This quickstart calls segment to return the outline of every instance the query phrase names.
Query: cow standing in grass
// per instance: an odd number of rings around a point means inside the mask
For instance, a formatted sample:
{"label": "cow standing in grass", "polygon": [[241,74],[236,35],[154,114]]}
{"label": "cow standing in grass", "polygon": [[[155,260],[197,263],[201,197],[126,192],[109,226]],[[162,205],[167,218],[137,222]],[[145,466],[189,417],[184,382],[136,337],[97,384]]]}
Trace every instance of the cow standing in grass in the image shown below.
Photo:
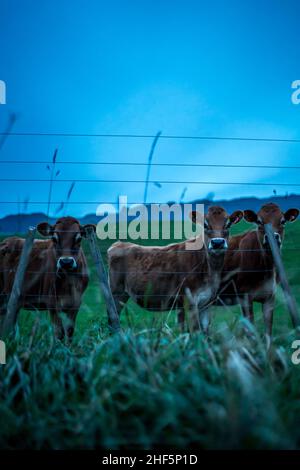
{"label": "cow standing in grass", "polygon": [[267,236],[264,230],[264,224],[271,224],[275,238],[280,248],[281,247],[284,234],[284,227],[287,222],[293,222],[299,216],[299,209],[290,209],[283,213],[279,207],[272,202],[262,206],[258,213],[251,210],[244,210],[244,219],[249,222],[257,224],[257,230],[244,233],[245,234],[235,236],[230,239],[229,248],[226,253],[219,297],[219,303],[227,305],[240,304],[244,315],[252,322],[254,321],[253,302],[258,302],[262,304],[262,308],[267,335],[271,338],[276,287],[276,273],[274,263]]}
{"label": "cow standing in grass", "polygon": [[[71,217],[61,217],[53,226],[46,222],[38,224],[37,229],[40,234],[51,239],[45,240],[35,240],[26,271],[19,302],[18,311],[22,308],[29,310],[49,310],[57,338],[62,339],[67,336],[68,341],[72,339],[77,314],[80,307],[82,296],[88,284],[88,278],[86,258],[81,248],[81,239],[86,236],[86,230],[90,225],[81,226],[77,219]],[[12,237],[4,240],[0,245],[1,298],[0,313],[5,314],[7,301],[11,292],[17,267],[25,240],[18,237]],[[61,316],[62,312],[67,316],[65,329]]]}
{"label": "cow standing in grass", "polygon": [[172,309],[179,309],[179,321],[183,326],[185,317],[185,309],[189,310],[190,329],[207,328],[207,306],[214,299],[219,287],[221,273],[228,241],[230,226],[240,221],[243,215],[242,211],[237,211],[229,216],[222,207],[212,206],[202,221],[200,214],[195,211],[191,213],[192,221],[204,224],[204,242],[199,249],[186,249],[186,242],[176,243],[165,246],[143,246],[119,241],[113,244],[108,251],[109,277],[110,285],[119,315],[125,302],[131,298],[139,305],[149,310],[165,311]]}

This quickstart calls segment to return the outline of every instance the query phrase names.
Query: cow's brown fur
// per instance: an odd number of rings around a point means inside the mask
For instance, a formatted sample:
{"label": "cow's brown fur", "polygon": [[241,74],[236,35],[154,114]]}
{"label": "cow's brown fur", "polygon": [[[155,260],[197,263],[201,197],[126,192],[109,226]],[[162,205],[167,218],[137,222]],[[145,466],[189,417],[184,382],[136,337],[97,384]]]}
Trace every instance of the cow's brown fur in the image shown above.
{"label": "cow's brown fur", "polygon": [[276,276],[274,264],[271,252],[269,246],[265,241],[264,224],[271,224],[274,233],[277,233],[282,241],[284,234],[284,224],[289,221],[294,221],[297,217],[299,213],[298,209],[290,209],[284,213],[280,209],[275,203],[270,203],[261,207],[258,213],[251,211],[244,211],[244,216],[247,221],[257,223],[257,230],[244,233],[244,234],[232,237],[229,242],[229,248],[226,254],[219,297],[226,305],[240,303],[244,315],[252,322],[254,321],[253,306],[253,302],[260,302],[262,306],[267,335],[271,336],[272,330],[274,303],[276,284]]}
{"label": "cow's brown fur", "polygon": [[[49,310],[55,329],[56,336],[62,340],[66,333],[68,340],[72,338],[77,314],[80,307],[82,295],[88,284],[88,276],[86,259],[80,245],[81,236],[85,236],[85,230],[87,226],[82,227],[74,217],[63,217],[57,221],[55,225],[51,226],[47,223],[41,223],[37,227],[43,235],[50,235],[52,239],[42,240],[35,240],[26,271],[19,303],[18,309],[23,308],[29,310]],[[5,313],[7,301],[12,289],[16,269],[25,240],[17,237],[12,237],[4,240],[0,245],[1,296],[1,306],[2,314]],[[58,269],[57,264],[58,257],[71,256],[76,260],[77,265],[75,269],[70,270]],[[67,315],[66,328],[63,327],[63,323],[60,315],[63,311]],[[76,234],[79,240],[75,240]]]}
{"label": "cow's brown fur", "polygon": [[[176,308],[180,308],[179,321],[184,322],[184,309],[187,299],[187,289],[190,294],[188,303],[191,304],[191,298],[196,300],[198,313],[203,306],[208,304],[214,296],[219,286],[219,280],[224,258],[224,249],[220,252],[208,252],[207,247],[210,239],[216,237],[228,238],[228,229],[225,222],[236,223],[242,218],[242,213],[237,211],[229,217],[223,208],[215,206],[209,208],[206,218],[205,243],[202,249],[187,250],[184,242],[171,244],[166,246],[140,246],[132,243],[116,242],[108,251],[109,275],[111,288],[119,314],[129,297],[142,306],[150,310],[157,310],[161,311]],[[193,328],[197,328],[199,321],[198,316],[192,318]],[[197,214],[192,213],[192,219],[196,220]]]}

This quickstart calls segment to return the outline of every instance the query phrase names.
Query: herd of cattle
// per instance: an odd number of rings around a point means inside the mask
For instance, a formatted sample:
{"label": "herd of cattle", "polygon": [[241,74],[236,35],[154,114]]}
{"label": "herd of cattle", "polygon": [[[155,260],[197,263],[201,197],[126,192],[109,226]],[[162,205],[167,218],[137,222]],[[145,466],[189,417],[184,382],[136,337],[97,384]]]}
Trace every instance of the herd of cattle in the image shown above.
{"label": "herd of cattle", "polygon": [[[294,221],[299,215],[299,209],[289,209],[284,214],[276,204],[270,203],[261,207],[258,214],[251,210],[237,211],[230,215],[220,206],[211,206],[203,220],[195,210],[190,215],[193,221],[204,225],[204,243],[201,249],[187,250],[184,242],[170,244],[166,246],[142,246],[127,242],[116,241],[108,250],[109,283],[119,315],[129,297],[148,310],[163,311],[174,309],[178,310],[178,321],[183,329],[187,323],[191,331],[200,328],[207,332],[210,321],[210,306],[215,305],[223,306],[240,304],[244,315],[253,323],[253,302],[261,302],[267,334],[271,336],[276,285],[276,274],[271,251],[264,229],[264,224],[271,224],[277,243],[282,244],[285,223]],[[74,217],[62,217],[54,225],[44,222],[37,226],[38,232],[48,239],[35,241],[27,268],[18,307],[30,310],[49,310],[56,334],[59,339],[72,338],[77,314],[81,304],[82,296],[89,282],[86,258],[80,244],[91,225],[82,226]],[[11,292],[24,241],[21,237],[9,237],[0,244],[0,315],[5,315],[7,302]],[[230,237],[230,227],[243,219],[256,224],[257,229]],[[67,321],[62,321],[61,313],[65,314]]]}

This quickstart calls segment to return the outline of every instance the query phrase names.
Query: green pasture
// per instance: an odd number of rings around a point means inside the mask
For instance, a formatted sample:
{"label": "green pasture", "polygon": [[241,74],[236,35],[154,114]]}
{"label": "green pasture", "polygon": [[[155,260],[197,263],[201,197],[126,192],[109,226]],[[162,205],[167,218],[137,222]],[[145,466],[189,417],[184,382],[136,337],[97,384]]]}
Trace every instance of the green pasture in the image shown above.
{"label": "green pasture", "polygon": [[[200,333],[181,334],[177,326],[175,312],[151,313],[129,302],[127,312],[121,316],[123,331],[118,335],[109,335],[105,309],[88,248],[85,242],[84,249],[88,259],[91,278],[77,320],[74,343],[70,346],[54,339],[47,313],[21,311],[16,331],[6,340],[7,352],[7,363],[0,366],[0,449],[73,449],[102,448],[117,449],[140,448],[150,449],[155,446],[212,448],[235,449],[294,449],[300,447],[299,415],[300,411],[300,366],[291,362],[292,342],[300,334],[292,329],[283,294],[278,287],[274,325],[274,340],[270,348],[266,349],[261,312],[256,308],[256,329],[242,319],[238,308],[214,308],[211,336],[209,340]],[[283,253],[284,262],[292,290],[299,304],[300,296],[298,279],[300,238],[300,222],[287,225]],[[234,232],[249,230],[249,224],[243,223],[234,228]],[[106,262],[105,254],[110,242],[98,242]]]}
{"label": "green pasture", "polygon": [[[92,261],[87,243],[85,241],[84,249],[88,262],[90,274],[90,280],[89,285],[83,299],[82,306],[77,318],[76,331],[76,338],[79,338],[88,329],[99,323],[105,327],[107,320],[105,307]],[[300,302],[300,285],[298,279],[300,272],[300,222],[295,222],[292,224],[287,224],[285,238],[282,252],[284,263],[290,284],[298,303]],[[126,314],[121,315],[121,323],[124,328],[132,328],[137,331],[143,328],[152,327],[153,324],[157,325],[164,324],[166,320],[170,327],[176,328],[176,312],[156,313],[150,312],[138,306],[129,300]],[[288,312],[286,309],[283,292],[278,286],[277,299],[277,304],[274,319],[274,335],[282,334],[291,329],[291,324]],[[227,308],[219,307],[214,308],[212,317],[213,321],[212,326],[213,328],[222,322],[233,323],[240,317],[241,313],[240,307],[236,306]],[[37,313],[26,312],[22,312],[20,318],[19,324],[22,332],[30,329]],[[256,323],[259,331],[263,331],[263,321],[261,313],[261,307],[257,304],[255,308],[255,313]],[[251,225],[245,222],[241,222],[231,230],[232,234],[240,233],[253,228]],[[159,245],[170,244],[170,240],[162,240],[161,238],[157,240],[141,240],[135,241],[140,244]],[[99,249],[100,247],[104,261],[106,264],[106,253],[112,241],[108,240],[98,241]],[[171,242],[180,241],[173,237],[175,227],[171,226]],[[41,313],[38,315],[45,315]]]}

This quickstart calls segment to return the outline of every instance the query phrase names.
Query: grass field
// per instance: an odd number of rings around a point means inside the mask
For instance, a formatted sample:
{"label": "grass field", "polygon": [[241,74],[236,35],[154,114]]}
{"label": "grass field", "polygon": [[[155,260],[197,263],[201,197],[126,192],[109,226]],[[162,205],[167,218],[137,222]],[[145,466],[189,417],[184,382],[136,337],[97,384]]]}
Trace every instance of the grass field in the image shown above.
{"label": "grass field", "polygon": [[[106,447],[113,448],[139,447],[150,448],[155,445],[182,446],[197,445],[201,448],[298,448],[300,444],[300,430],[298,426],[300,367],[291,363],[291,342],[298,334],[292,330],[283,295],[279,287],[274,322],[274,343],[268,352],[263,339],[262,315],[256,307],[256,330],[241,318],[239,307],[228,309],[214,308],[212,334],[209,341],[201,334],[179,334],[175,312],[153,314],[129,302],[127,313],[121,319],[123,330],[121,335],[109,336],[105,309],[87,246],[83,246],[88,258],[91,277],[77,321],[74,341],[70,348],[54,339],[47,315],[42,313],[21,312],[15,335],[9,339],[7,346],[7,364],[0,367],[0,448],[44,448],[61,449]],[[291,249],[300,248],[300,222],[287,225],[283,253],[284,262],[291,287],[299,305],[300,295],[298,275],[299,265],[299,252]],[[249,224],[235,226],[235,231],[249,229]],[[101,250],[105,252],[109,244],[102,241]],[[245,326],[252,334],[245,335]]]}

